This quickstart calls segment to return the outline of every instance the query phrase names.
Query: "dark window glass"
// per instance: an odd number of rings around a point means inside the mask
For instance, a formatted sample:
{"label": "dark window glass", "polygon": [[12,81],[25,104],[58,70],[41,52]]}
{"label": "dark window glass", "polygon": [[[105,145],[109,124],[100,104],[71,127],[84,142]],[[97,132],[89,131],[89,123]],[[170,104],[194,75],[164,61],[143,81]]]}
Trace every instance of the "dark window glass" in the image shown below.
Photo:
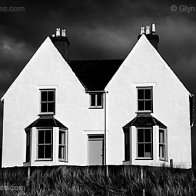
{"label": "dark window glass", "polygon": [[145,88],[138,88],[138,111],[152,111],[152,88],[147,87]]}
{"label": "dark window glass", "polygon": [[151,89],[145,89],[145,99],[151,99]]}
{"label": "dark window glass", "polygon": [[41,101],[47,101],[47,91],[42,91],[41,94]]}
{"label": "dark window glass", "polygon": [[48,91],[48,101],[54,101],[54,91]]}
{"label": "dark window glass", "polygon": [[52,158],[51,155],[52,151],[51,147],[53,146],[49,145],[45,145],[45,158]]}
{"label": "dark window glass", "polygon": [[45,113],[50,112],[54,113],[55,111],[55,91],[53,90],[41,90],[41,112]]}
{"label": "dark window glass", "polygon": [[50,144],[51,142],[51,132],[52,131],[48,130],[46,131],[45,132],[45,144]]}
{"label": "dark window glass", "polygon": [[137,142],[138,148],[138,157],[141,158],[151,158],[152,156],[152,129],[150,128],[141,128],[137,129],[137,136],[138,138],[137,137],[138,144]]}
{"label": "dark window glass", "polygon": [[144,105],[144,101],[138,101],[138,110],[141,111],[145,109]]}
{"label": "dark window glass", "polygon": [[38,133],[38,156],[39,160],[41,157],[41,159],[48,158],[52,158],[52,131],[50,130],[39,130]]}
{"label": "dark window glass", "polygon": [[125,161],[129,161],[130,159],[130,137],[129,130],[125,132]]}
{"label": "dark window glass", "polygon": [[97,106],[102,106],[102,94],[97,94]]}
{"label": "dark window glass", "polygon": [[38,148],[38,158],[44,158],[44,145],[39,145]]}
{"label": "dark window glass", "polygon": [[144,99],[144,90],[142,89],[138,89],[138,99]]}
{"label": "dark window glass", "polygon": [[95,94],[91,94],[91,106],[96,106],[95,101],[96,103],[95,98]]}
{"label": "dark window glass", "polygon": [[27,141],[26,146],[26,162],[29,162],[30,160],[30,132],[28,131],[26,135],[26,141],[27,139],[26,143]]}
{"label": "dark window glass", "polygon": [[44,144],[44,131],[39,131],[38,134],[38,143],[40,144]]}
{"label": "dark window glass", "polygon": [[143,129],[138,129],[138,142],[144,142],[144,134]]}
{"label": "dark window glass", "polygon": [[65,135],[66,137],[65,131],[59,131],[59,159],[63,159],[66,160],[66,140]]}
{"label": "dark window glass", "polygon": [[138,144],[138,157],[144,157],[144,144]]}
{"label": "dark window glass", "polygon": [[151,142],[151,129],[145,129],[145,142]]}
{"label": "dark window glass", "polygon": [[147,101],[145,101],[145,110],[151,110],[152,106],[151,108],[151,100]]}
{"label": "dark window glass", "polygon": [[41,112],[47,112],[47,103],[42,103],[41,106]]}

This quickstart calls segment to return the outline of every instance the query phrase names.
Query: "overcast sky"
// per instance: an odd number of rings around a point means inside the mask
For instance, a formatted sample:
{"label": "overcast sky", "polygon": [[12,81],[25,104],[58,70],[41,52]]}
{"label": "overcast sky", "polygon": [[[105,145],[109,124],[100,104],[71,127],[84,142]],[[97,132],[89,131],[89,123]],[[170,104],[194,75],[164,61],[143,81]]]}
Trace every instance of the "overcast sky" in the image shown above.
{"label": "overcast sky", "polygon": [[[27,2],[27,0],[0,0],[0,97],[1,97],[44,40],[55,32],[56,27],[65,28],[70,42],[70,59],[122,59],[126,57],[136,42],[141,26],[150,25],[153,21],[156,25],[156,31],[160,38],[159,51],[163,57],[191,93],[195,93],[196,89],[196,1],[188,0],[167,0],[163,1],[153,0],[148,1],[134,0],[88,0],[42,1],[35,0],[31,2]],[[2,113],[0,116],[0,127],[2,123]],[[196,133],[193,139],[196,144]],[[196,159],[196,150],[194,155]],[[0,109],[2,112],[2,105]]]}

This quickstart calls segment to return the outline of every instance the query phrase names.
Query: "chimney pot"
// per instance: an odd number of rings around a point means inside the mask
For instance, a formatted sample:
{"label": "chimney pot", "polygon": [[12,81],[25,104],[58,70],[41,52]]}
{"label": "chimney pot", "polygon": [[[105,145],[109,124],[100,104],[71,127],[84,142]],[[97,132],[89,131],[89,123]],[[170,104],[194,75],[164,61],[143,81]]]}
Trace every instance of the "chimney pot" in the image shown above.
{"label": "chimney pot", "polygon": [[64,29],[62,29],[62,36],[65,37],[66,37],[66,30]]}
{"label": "chimney pot", "polygon": [[140,35],[144,34],[145,32],[145,27],[141,27],[141,30]]}
{"label": "chimney pot", "polygon": [[155,23],[152,23],[151,26],[151,33],[154,34],[155,34],[156,29],[155,28]]}
{"label": "chimney pot", "polygon": [[56,37],[59,37],[60,35],[60,28],[56,28]]}
{"label": "chimney pot", "polygon": [[150,34],[150,26],[146,26],[146,34]]}

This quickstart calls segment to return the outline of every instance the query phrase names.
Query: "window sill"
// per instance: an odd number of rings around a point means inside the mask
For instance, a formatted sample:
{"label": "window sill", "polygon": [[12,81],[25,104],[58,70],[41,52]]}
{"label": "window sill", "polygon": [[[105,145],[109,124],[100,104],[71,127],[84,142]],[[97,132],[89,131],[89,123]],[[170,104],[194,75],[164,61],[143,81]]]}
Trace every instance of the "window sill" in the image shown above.
{"label": "window sill", "polygon": [[169,162],[164,158],[159,158],[160,161]]}
{"label": "window sill", "polygon": [[87,109],[103,109],[103,106],[91,106]]}
{"label": "window sill", "polygon": [[153,160],[153,158],[137,158],[134,160]]}
{"label": "window sill", "polygon": [[44,161],[53,161],[53,159],[36,159],[35,161],[37,162]]}
{"label": "window sill", "polygon": [[68,163],[68,161],[67,160],[59,159],[59,162],[63,162]]}
{"label": "window sill", "polygon": [[49,115],[55,115],[55,113],[53,112],[43,112],[37,115],[40,115],[38,116]]}
{"label": "window sill", "polygon": [[135,112],[140,114],[143,113],[153,113],[153,111],[149,110],[145,110],[143,111],[139,111]]}

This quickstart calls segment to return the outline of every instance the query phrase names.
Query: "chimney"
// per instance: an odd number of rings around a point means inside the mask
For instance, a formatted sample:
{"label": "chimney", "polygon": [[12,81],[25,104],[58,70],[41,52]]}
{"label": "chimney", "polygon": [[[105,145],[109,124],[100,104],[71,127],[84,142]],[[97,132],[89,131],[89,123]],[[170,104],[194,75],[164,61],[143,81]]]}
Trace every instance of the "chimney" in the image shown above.
{"label": "chimney", "polygon": [[64,58],[66,60],[68,60],[69,54],[69,46],[70,44],[68,39],[66,35],[66,30],[64,29],[61,30],[60,28],[56,28],[56,33],[51,36],[50,38],[53,43],[58,50]]}
{"label": "chimney", "polygon": [[146,30],[145,27],[141,27],[141,31],[139,36],[138,34],[138,41],[139,39],[143,33],[144,34],[145,34],[147,38],[153,46],[157,49],[158,49],[159,37],[159,36],[155,34],[155,24],[153,23],[152,22],[151,26],[146,26]]}

